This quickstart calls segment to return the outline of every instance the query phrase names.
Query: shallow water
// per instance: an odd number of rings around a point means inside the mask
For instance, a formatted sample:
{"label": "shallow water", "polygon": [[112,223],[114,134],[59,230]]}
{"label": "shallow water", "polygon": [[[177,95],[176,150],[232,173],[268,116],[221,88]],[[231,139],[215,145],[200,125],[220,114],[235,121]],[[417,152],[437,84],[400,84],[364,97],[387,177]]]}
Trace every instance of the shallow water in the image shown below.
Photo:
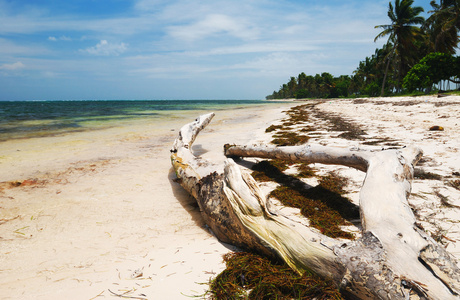
{"label": "shallow water", "polygon": [[243,109],[248,106],[267,105],[275,103],[261,100],[167,100],[117,101],[108,100],[104,101],[0,101],[0,142],[15,139],[32,138],[59,135],[74,132],[102,129],[111,127],[120,126],[145,119],[150,120],[154,119],[159,122],[178,119],[193,112],[213,111],[225,109]]}

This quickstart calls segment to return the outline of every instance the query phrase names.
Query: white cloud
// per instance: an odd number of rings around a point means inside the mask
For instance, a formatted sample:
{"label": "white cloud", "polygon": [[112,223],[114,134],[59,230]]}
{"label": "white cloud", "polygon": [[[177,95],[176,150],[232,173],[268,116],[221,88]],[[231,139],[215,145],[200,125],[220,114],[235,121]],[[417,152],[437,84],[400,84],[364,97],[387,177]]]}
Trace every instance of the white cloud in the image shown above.
{"label": "white cloud", "polygon": [[117,44],[112,44],[110,43],[106,40],[101,40],[96,46],[87,48],[83,50],[80,50],[80,51],[88,53],[92,55],[105,56],[117,56],[123,53],[127,50],[127,44],[123,43]]}
{"label": "white cloud", "polygon": [[48,39],[49,40],[54,42],[59,40],[62,41],[71,41],[73,40],[69,37],[65,36],[61,36],[58,38],[57,38],[54,36],[49,36]]}
{"label": "white cloud", "polygon": [[199,20],[197,22],[186,25],[176,26],[170,26],[168,30],[173,37],[189,41],[192,41],[209,37],[224,33],[239,38],[245,39],[256,38],[258,34],[257,30],[253,28],[243,20],[238,20],[238,19],[227,15],[219,14],[210,14]]}
{"label": "white cloud", "polygon": [[16,70],[24,68],[26,66],[21,62],[19,61],[14,63],[8,64],[6,64],[0,65],[0,70]]}

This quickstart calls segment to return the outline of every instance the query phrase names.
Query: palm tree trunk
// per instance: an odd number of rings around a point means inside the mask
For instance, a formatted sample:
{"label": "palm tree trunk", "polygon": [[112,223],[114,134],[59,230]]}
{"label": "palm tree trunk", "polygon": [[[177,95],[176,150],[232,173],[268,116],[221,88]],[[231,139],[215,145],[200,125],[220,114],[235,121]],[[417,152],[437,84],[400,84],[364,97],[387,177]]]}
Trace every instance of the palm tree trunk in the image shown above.
{"label": "palm tree trunk", "polygon": [[385,69],[383,81],[382,86],[381,93],[381,97],[385,96],[384,95],[384,93],[385,85],[388,73],[389,65],[393,57],[394,51],[395,51],[394,47],[389,51],[393,51],[389,53],[387,57],[387,63]]}
{"label": "palm tree trunk", "polygon": [[388,57],[386,66],[383,80],[381,91],[381,97],[385,96],[384,95],[384,92],[385,84],[387,76],[390,60],[390,57]]}

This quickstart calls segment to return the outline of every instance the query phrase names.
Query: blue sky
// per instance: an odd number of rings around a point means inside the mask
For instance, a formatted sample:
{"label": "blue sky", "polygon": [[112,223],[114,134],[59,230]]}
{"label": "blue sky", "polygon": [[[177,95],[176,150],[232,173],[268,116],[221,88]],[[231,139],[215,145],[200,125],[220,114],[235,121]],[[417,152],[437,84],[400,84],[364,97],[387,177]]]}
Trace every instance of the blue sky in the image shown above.
{"label": "blue sky", "polygon": [[[330,1],[310,0],[234,0],[230,1],[208,0],[46,0],[0,0],[0,100],[151,99],[261,99],[276,90],[291,77],[303,72],[313,75],[327,71],[335,76],[352,74],[360,61],[371,55],[384,41],[372,42],[379,31],[373,26],[388,23],[388,0],[334,0]],[[414,4],[430,10],[429,0],[415,0]]]}

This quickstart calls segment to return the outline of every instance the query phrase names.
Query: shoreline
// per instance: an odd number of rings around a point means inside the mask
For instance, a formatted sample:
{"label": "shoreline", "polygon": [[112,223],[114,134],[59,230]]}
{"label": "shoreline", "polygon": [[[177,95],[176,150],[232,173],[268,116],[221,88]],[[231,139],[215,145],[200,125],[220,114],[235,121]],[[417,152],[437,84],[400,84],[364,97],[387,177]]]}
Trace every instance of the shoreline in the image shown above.
{"label": "shoreline", "polygon": [[[203,294],[207,287],[204,283],[224,268],[222,257],[231,247],[218,242],[205,227],[193,199],[175,182],[169,157],[169,150],[180,127],[196,118],[201,111],[189,111],[162,123],[143,121],[120,127],[24,140],[13,140],[2,143],[0,189],[1,222],[0,285],[2,289],[2,299],[87,299],[112,297],[111,292],[117,293],[142,286],[150,297],[174,299]],[[213,122],[196,143],[194,150],[211,159],[223,159],[223,144],[228,142],[247,143],[263,131],[268,125],[282,116],[281,111],[290,104],[271,105],[237,110],[219,110]]]}

